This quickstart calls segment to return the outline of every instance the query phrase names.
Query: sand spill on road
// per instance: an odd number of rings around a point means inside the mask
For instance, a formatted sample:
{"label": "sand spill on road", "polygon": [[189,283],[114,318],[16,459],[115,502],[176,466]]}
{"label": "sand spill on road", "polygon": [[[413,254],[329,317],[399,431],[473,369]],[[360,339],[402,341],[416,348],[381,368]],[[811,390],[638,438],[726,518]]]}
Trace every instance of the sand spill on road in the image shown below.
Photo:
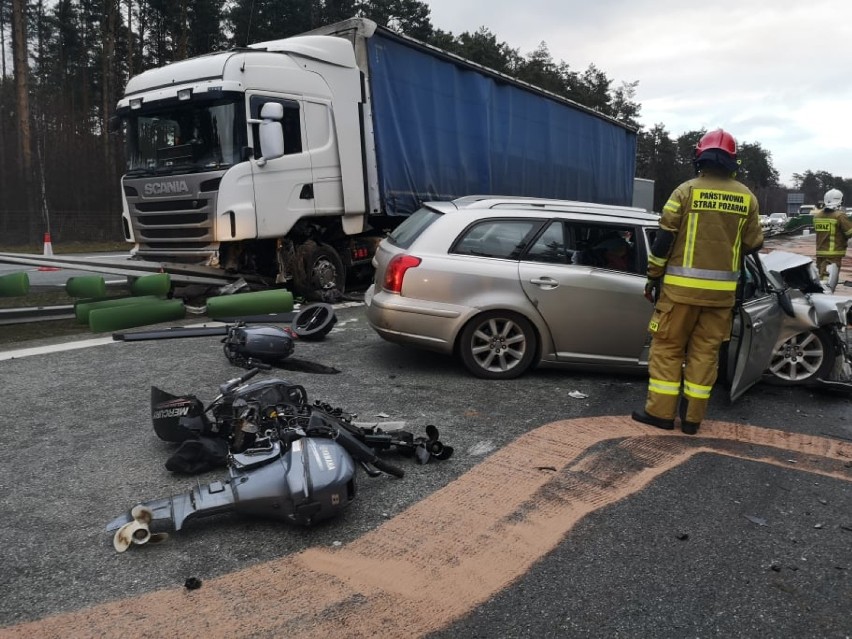
{"label": "sand spill on road", "polygon": [[718,422],[706,422],[697,438],[654,430],[621,416],[567,420],[547,424],[517,439],[450,484],[359,539],[337,549],[314,548],[204,582],[200,590],[173,588],[0,630],[1,637],[151,637],[182,636],[226,637],[243,636],[288,637],[415,637],[443,628],[522,577],[532,565],[556,547],[584,515],[639,493],[657,477],[700,453],[721,454],[851,481],[852,444],[826,438]]}

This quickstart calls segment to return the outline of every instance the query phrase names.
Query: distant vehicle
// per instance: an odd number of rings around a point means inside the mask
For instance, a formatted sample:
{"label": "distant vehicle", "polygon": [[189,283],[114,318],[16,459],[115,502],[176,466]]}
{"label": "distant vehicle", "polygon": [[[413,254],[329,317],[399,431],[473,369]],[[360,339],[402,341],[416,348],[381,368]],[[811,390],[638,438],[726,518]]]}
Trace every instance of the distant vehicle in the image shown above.
{"label": "distant vehicle", "polygon": [[[365,295],[367,321],[387,341],[456,355],[475,377],[510,380],[535,366],[569,366],[586,370],[642,370],[647,366],[646,349],[647,327],[653,308],[643,296],[648,252],[659,227],[659,218],[640,209],[528,198],[485,198],[480,196],[426,204],[381,241],[374,260],[377,278]],[[814,384],[830,376],[838,359],[850,370],[845,327],[852,317],[852,300],[824,293],[811,258],[773,251],[765,260],[768,269],[748,255],[729,347],[721,358],[720,374],[730,383],[731,399],[735,399],[767,372],[770,379],[779,384]],[[799,275],[787,281],[780,279],[792,269]]]}
{"label": "distant vehicle", "polygon": [[784,229],[788,221],[788,217],[786,213],[779,212],[769,214],[769,221],[770,229],[776,231],[780,231]]}
{"label": "distant vehicle", "polygon": [[770,229],[771,224],[770,220],[769,215],[765,215],[761,214],[759,218],[762,230],[767,231]]}
{"label": "distant vehicle", "polygon": [[798,211],[798,215],[811,215],[817,207],[814,205],[801,205]]}

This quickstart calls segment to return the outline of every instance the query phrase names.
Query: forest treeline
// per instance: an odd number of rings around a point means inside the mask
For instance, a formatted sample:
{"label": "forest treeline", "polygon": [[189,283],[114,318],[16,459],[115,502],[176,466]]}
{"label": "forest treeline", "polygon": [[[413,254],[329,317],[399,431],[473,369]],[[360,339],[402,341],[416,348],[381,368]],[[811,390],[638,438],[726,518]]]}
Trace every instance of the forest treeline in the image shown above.
{"label": "forest treeline", "polygon": [[[662,123],[643,130],[638,123],[641,106],[635,99],[637,81],[617,83],[593,64],[581,71],[553,58],[545,42],[526,54],[502,41],[486,27],[456,35],[432,25],[428,3],[415,0],[30,0],[0,0],[0,161],[0,244],[36,243],[47,230],[58,240],[120,240],[120,177],[125,167],[121,136],[109,133],[109,119],[128,79],[144,70],[205,53],[293,35],[357,15],[577,102],[638,129],[637,176],[655,180],[656,210],[678,183],[692,175],[692,150],[703,131],[692,131],[673,138]],[[786,210],[786,189],[778,184],[778,173],[772,165],[771,153],[756,142],[741,142],[742,178],[757,192],[763,210]],[[851,192],[852,182],[826,172],[807,172],[793,177],[808,202],[815,202],[827,188],[836,187]]]}

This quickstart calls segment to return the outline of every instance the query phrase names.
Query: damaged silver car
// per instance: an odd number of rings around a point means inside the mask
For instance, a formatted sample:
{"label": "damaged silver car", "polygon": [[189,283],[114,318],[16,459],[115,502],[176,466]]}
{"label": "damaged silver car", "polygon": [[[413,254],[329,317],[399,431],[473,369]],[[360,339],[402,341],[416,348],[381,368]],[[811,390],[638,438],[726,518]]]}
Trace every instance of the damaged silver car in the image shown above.
{"label": "damaged silver car", "polygon": [[[839,272],[836,267],[831,268],[829,280],[825,283],[820,280],[816,266],[811,258],[786,251],[775,251],[760,255],[762,265],[771,288],[780,292],[779,305],[784,313],[777,325],[767,327],[773,337],[774,345],[766,373],[770,382],[785,385],[818,385],[831,388],[852,390],[852,354],[849,342],[849,326],[852,321],[852,298],[833,294],[838,284]],[[759,274],[754,272],[755,263],[747,263],[745,297],[759,298],[763,293],[759,286],[752,290],[752,282],[759,281]]]}
{"label": "damaged silver car", "polygon": [[[449,202],[426,203],[382,241],[374,258],[375,280],[365,296],[367,320],[384,340],[457,356],[472,374],[487,379],[511,379],[536,366],[555,366],[612,372],[644,370],[647,365],[648,322],[653,309],[643,296],[647,258],[660,218],[636,208],[553,200],[472,196]],[[824,290],[809,258],[776,252],[746,261],[732,335],[720,359],[721,377],[729,383],[732,400],[765,376],[783,384],[850,383],[847,328],[852,300],[832,295]]]}

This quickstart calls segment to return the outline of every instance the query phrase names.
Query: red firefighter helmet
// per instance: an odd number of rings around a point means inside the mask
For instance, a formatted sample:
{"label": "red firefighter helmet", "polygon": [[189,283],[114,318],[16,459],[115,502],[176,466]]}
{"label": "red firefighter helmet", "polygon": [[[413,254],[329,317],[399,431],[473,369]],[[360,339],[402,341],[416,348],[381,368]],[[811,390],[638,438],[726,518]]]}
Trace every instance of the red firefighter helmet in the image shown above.
{"label": "red firefighter helmet", "polygon": [[717,129],[703,135],[696,146],[695,150],[694,163],[697,170],[701,168],[701,164],[714,164],[734,173],[738,170],[737,151],[736,141],[732,135],[722,129]]}
{"label": "red firefighter helmet", "polygon": [[696,147],[696,159],[705,151],[712,149],[719,149],[725,152],[732,157],[736,157],[737,151],[736,141],[732,135],[722,129],[718,129],[707,133],[700,139]]}

